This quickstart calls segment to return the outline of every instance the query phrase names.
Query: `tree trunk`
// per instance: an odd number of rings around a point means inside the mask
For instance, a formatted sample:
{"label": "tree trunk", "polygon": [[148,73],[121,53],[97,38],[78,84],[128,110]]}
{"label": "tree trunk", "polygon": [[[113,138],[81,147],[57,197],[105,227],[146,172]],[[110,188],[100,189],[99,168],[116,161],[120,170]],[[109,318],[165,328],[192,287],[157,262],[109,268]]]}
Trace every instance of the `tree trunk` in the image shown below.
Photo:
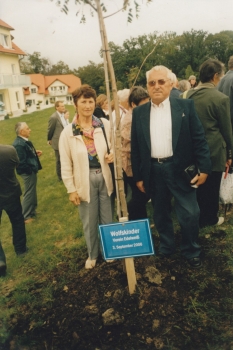
{"label": "tree trunk", "polygon": [[117,198],[118,202],[117,209],[119,218],[123,217],[128,218],[128,214],[126,201],[124,189],[124,184],[122,171],[121,150],[120,120],[120,112],[117,94],[117,90],[115,76],[110,53],[109,48],[106,31],[101,8],[99,0],[95,0],[97,8],[102,45],[104,61],[105,78],[106,82],[106,88],[108,97],[109,107],[110,105],[110,99],[111,101],[109,85],[108,73],[109,71],[110,77],[113,97],[116,114],[116,125],[115,136],[114,132],[111,109],[110,112],[110,118],[112,134],[112,143],[115,144],[115,148],[113,145],[114,153],[115,172],[116,184]]}

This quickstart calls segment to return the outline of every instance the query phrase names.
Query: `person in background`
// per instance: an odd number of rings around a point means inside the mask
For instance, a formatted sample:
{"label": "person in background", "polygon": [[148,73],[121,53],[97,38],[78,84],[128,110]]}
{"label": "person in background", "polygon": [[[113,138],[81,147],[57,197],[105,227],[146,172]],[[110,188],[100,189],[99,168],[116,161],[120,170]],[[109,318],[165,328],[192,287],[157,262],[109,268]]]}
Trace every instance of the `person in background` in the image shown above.
{"label": "person in background", "polygon": [[109,120],[108,109],[108,103],[107,96],[103,94],[101,94],[97,97],[96,102],[96,107],[94,111],[94,115],[99,118],[104,118],[108,120]]}
{"label": "person in background", "polygon": [[209,147],[212,166],[212,171],[204,185],[197,188],[197,198],[200,209],[200,217],[199,221],[200,227],[215,225],[221,225],[224,221],[224,217],[218,217],[219,205],[219,192],[222,174],[226,167],[230,166],[232,161],[232,129],[230,115],[230,104],[229,97],[218,91],[216,88],[224,73],[224,66],[220,61],[213,59],[208,59],[200,66],[200,82],[198,86],[188,91],[186,98],[193,100],[200,120],[204,128],[206,139]]}
{"label": "person in background", "polygon": [[183,92],[178,89],[178,82],[177,78],[175,74],[171,72],[171,76],[172,88],[170,93],[170,97],[179,98],[181,93]]}
{"label": "person in background", "polygon": [[65,117],[64,115],[65,109],[64,102],[62,101],[57,101],[56,100],[55,105],[56,112],[52,114],[50,118],[49,119],[48,124],[47,141],[49,145],[51,145],[54,150],[55,154],[56,162],[56,170],[57,176],[59,181],[61,181],[61,170],[60,157],[58,145],[60,135],[65,126],[69,123]]}
{"label": "person in background", "polygon": [[75,123],[70,124],[62,131],[59,142],[59,146],[61,161],[61,167],[62,179],[69,195],[69,200],[76,206],[78,206],[79,214],[82,221],[83,227],[88,253],[88,258],[85,264],[85,269],[91,269],[95,267],[99,252],[99,243],[98,224],[107,224],[112,222],[112,218],[111,201],[110,196],[113,191],[112,175],[108,164],[113,162],[113,153],[107,154],[107,145],[104,133],[105,132],[109,147],[111,148],[111,143],[110,126],[109,121],[104,118],[99,119],[93,115],[96,102],[96,92],[88,85],[83,85],[73,92],[73,100],[78,112]]}
{"label": "person in background", "polygon": [[[10,220],[12,226],[14,250],[18,256],[25,254],[27,252],[26,241],[26,236],[24,218],[22,212],[22,208],[20,200],[21,193],[22,194],[20,186],[15,174],[15,169],[19,163],[19,159],[16,152],[15,148],[13,146],[0,144],[0,220],[1,222],[2,211],[5,210]],[[6,262],[6,257],[0,241],[0,277],[5,275],[7,267]]]}
{"label": "person in background", "polygon": [[[196,198],[196,190],[191,185],[195,183],[199,186],[203,184],[211,170],[211,166],[209,150],[204,134],[203,128],[195,110],[193,101],[169,97],[172,88],[171,71],[163,66],[156,66],[146,73],[147,81],[147,87],[151,102],[139,106],[133,110],[131,141],[131,155],[133,176],[139,190],[151,197],[154,213],[154,222],[160,236],[159,257],[163,259],[168,257],[175,252],[174,230],[171,215],[170,192],[173,196],[176,213],[181,229],[182,238],[180,247],[182,255],[193,269],[201,267],[200,247],[197,242],[199,229],[199,209]],[[190,183],[183,178],[184,170],[196,161],[201,174],[194,176]]]}
{"label": "person in background", "polygon": [[191,87],[191,85],[189,81],[187,80],[180,80],[178,83],[178,88],[181,92],[181,93],[186,91],[190,89]]}
{"label": "person in background", "polygon": [[230,56],[228,63],[228,69],[229,69],[225,76],[223,76],[219,83],[217,87],[218,91],[222,92],[223,93],[229,97],[230,101],[230,109],[232,128],[233,126],[233,56]]}
{"label": "person in background", "polygon": [[130,91],[128,102],[130,110],[126,114],[121,124],[121,132],[122,150],[121,148],[122,156],[122,160],[123,174],[125,186],[125,192],[127,197],[127,185],[129,185],[131,189],[132,194],[131,198],[127,204],[129,220],[134,220],[143,219],[147,218],[146,204],[150,198],[147,195],[139,190],[133,178],[132,168],[131,163],[131,135],[132,113],[132,109],[145,103],[149,102],[149,95],[142,87],[138,86],[134,86]]}
{"label": "person in background", "polygon": [[64,117],[67,122],[68,125],[69,123],[69,112],[70,111],[66,110],[64,112]]}
{"label": "person in background", "polygon": [[[120,115],[120,122],[121,124],[125,116],[128,111],[129,108],[128,99],[130,91],[129,89],[122,89],[124,90],[119,90],[117,93],[119,103]],[[116,117],[115,108],[112,114],[113,124],[113,125],[116,130]]]}
{"label": "person in background", "polygon": [[17,136],[13,144],[17,152],[19,160],[19,164],[16,169],[17,174],[20,175],[24,183],[24,192],[22,204],[23,215],[26,224],[31,223],[36,216],[37,200],[37,193],[36,189],[37,183],[37,175],[38,171],[42,168],[39,158],[42,154],[42,151],[35,149],[31,141],[29,141],[31,130],[28,125],[24,122],[18,122],[15,126],[15,130]]}
{"label": "person in background", "polygon": [[191,75],[188,80],[191,86],[191,88],[193,88],[197,86],[196,76],[192,75]]}

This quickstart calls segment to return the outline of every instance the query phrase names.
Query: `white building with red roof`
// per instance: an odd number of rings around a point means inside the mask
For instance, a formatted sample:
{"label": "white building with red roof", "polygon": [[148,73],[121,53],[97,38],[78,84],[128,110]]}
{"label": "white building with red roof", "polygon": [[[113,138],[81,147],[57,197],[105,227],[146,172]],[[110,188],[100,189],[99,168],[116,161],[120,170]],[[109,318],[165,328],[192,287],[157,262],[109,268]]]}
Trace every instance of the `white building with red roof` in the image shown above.
{"label": "white building with red roof", "polygon": [[19,61],[22,57],[26,55],[19,47],[14,44],[12,40],[14,39],[10,32],[15,29],[0,19],[0,102],[4,103],[4,107],[8,114],[17,115],[21,114],[25,107],[25,103],[24,92],[23,88],[30,85],[30,78],[20,72],[20,66]]}
{"label": "white building with red roof", "polygon": [[25,100],[26,104],[31,107],[35,106],[39,106],[42,108],[53,105],[57,100],[62,101],[66,104],[72,104],[72,92],[81,86],[81,80],[76,76],[72,74],[62,75],[45,76],[41,74],[29,74],[26,76],[30,77],[31,85],[25,88],[24,87]]}

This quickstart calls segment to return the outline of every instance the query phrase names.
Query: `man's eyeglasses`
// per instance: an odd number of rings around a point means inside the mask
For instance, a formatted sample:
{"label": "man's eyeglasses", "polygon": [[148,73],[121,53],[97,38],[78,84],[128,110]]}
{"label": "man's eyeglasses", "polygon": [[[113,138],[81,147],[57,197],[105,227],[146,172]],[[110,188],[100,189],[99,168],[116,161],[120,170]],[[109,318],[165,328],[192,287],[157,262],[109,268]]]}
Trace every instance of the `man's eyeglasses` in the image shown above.
{"label": "man's eyeglasses", "polygon": [[156,85],[157,82],[158,84],[159,85],[163,85],[169,80],[171,79],[165,79],[167,80],[163,79],[158,79],[160,80],[155,81],[157,80],[154,80],[147,82],[148,86],[152,87]]}

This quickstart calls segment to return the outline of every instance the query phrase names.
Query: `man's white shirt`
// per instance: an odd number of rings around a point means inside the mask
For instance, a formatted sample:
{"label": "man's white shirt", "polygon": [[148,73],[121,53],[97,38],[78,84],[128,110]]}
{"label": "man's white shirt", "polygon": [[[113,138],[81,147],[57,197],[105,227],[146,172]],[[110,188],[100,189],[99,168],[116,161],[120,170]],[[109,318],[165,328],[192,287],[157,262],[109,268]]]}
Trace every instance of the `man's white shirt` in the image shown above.
{"label": "man's white shirt", "polygon": [[172,130],[171,109],[169,97],[168,98],[158,105],[158,106],[151,102],[150,121],[150,128],[151,150],[151,158],[162,158],[169,157],[173,155],[172,144]]}
{"label": "man's white shirt", "polygon": [[65,119],[64,114],[59,114],[61,113],[57,112],[59,116],[61,121],[64,128],[68,125],[68,121],[69,120]]}

